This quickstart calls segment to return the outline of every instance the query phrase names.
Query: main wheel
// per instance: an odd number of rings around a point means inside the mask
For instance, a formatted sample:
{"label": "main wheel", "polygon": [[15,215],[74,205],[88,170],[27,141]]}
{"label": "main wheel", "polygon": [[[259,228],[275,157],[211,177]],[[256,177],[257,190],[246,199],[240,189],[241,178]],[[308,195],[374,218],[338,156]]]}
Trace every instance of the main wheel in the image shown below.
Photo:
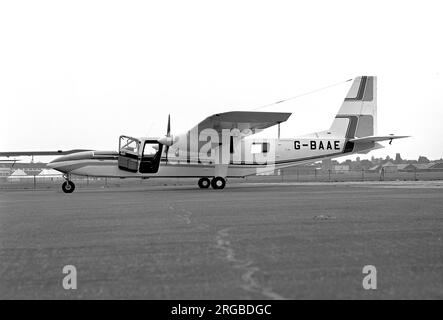
{"label": "main wheel", "polygon": [[212,188],[215,189],[222,189],[224,188],[226,184],[226,180],[222,177],[216,177],[212,179],[211,184]]}
{"label": "main wheel", "polygon": [[65,181],[62,185],[62,189],[64,193],[72,193],[75,189],[75,185],[72,181],[68,180],[70,181]]}
{"label": "main wheel", "polygon": [[208,188],[211,184],[209,179],[205,177],[204,178],[200,178],[198,182],[198,186],[203,189]]}

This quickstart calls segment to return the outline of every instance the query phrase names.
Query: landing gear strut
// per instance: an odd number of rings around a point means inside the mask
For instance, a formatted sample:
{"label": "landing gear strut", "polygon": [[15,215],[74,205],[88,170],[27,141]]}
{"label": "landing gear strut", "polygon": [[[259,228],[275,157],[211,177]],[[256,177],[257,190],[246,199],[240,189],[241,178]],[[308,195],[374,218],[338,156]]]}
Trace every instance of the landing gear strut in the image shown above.
{"label": "landing gear strut", "polygon": [[72,193],[75,189],[75,184],[70,180],[70,176],[68,175],[69,176],[65,176],[66,181],[62,184],[62,189],[64,193]]}
{"label": "landing gear strut", "polygon": [[205,178],[200,178],[198,182],[198,186],[203,189],[209,188],[209,187],[211,184],[210,180],[208,178],[204,177]]}
{"label": "landing gear strut", "polygon": [[224,188],[226,184],[226,180],[222,177],[218,176],[218,177],[213,178],[211,182],[211,185],[213,189],[222,189]]}

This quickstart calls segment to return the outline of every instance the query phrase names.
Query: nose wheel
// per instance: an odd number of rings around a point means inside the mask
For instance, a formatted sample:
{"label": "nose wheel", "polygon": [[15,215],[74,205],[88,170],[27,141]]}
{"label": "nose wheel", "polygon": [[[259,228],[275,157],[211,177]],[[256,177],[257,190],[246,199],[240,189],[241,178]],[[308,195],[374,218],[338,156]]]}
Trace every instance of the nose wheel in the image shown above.
{"label": "nose wheel", "polygon": [[62,189],[64,193],[72,193],[75,189],[75,185],[72,181],[69,180],[65,181],[62,185]]}

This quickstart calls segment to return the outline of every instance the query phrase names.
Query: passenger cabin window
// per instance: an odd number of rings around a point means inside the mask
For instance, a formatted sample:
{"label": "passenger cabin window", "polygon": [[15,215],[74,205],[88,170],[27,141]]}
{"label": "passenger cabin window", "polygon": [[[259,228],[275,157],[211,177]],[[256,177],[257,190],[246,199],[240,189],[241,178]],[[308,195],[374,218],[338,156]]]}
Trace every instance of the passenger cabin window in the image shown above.
{"label": "passenger cabin window", "polygon": [[269,143],[262,143],[254,142],[251,147],[251,153],[254,154],[261,153],[265,153],[269,152]]}
{"label": "passenger cabin window", "polygon": [[262,146],[262,151],[263,153],[267,153],[269,150],[269,143],[263,143]]}
{"label": "passenger cabin window", "polygon": [[230,154],[233,154],[234,152],[234,137],[232,136],[230,136]]}

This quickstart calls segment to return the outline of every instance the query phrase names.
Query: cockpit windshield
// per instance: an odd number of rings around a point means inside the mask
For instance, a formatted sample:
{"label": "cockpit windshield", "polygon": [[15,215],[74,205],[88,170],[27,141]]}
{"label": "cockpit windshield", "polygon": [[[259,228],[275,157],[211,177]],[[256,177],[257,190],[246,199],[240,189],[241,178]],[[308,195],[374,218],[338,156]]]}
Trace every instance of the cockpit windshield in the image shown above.
{"label": "cockpit windshield", "polygon": [[124,153],[128,152],[134,154],[139,154],[140,142],[138,139],[126,136],[120,136],[119,149],[119,151]]}

